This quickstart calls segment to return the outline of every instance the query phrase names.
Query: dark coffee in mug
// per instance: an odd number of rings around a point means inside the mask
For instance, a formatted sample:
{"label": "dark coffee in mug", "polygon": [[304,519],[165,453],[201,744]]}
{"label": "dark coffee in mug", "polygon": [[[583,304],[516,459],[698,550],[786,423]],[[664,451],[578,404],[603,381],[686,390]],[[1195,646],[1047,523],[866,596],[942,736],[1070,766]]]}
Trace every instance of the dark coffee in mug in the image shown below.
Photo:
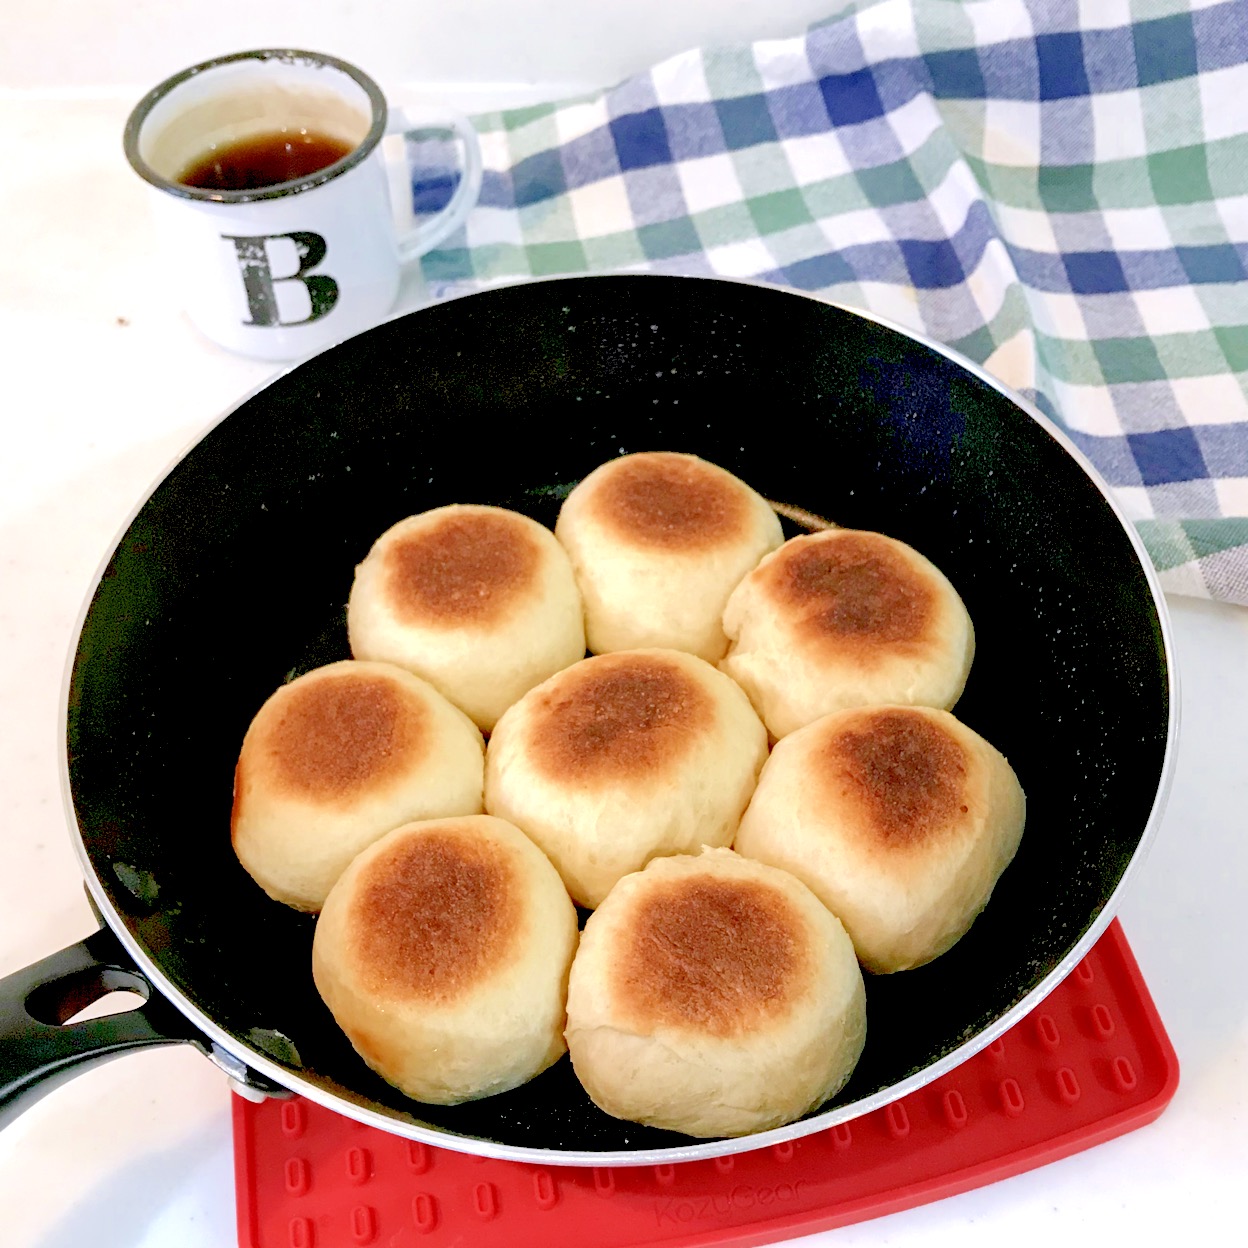
{"label": "dark coffee in mug", "polygon": [[263,132],[218,145],[191,161],[175,180],[185,186],[220,191],[241,191],[259,189],[305,178],[337,162],[350,153],[355,145],[332,135],[301,129]]}

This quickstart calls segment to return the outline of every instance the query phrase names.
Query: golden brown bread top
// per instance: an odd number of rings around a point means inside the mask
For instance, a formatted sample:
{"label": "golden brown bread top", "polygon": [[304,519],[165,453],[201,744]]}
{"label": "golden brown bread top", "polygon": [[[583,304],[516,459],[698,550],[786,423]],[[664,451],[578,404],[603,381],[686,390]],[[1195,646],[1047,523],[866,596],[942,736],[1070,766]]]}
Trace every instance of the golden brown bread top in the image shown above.
{"label": "golden brown bread top", "polygon": [[[250,767],[265,770],[270,790],[324,805],[347,804],[371,789],[382,788],[409,770],[429,745],[428,711],[419,698],[396,682],[374,672],[340,671],[300,679],[280,689],[257,717],[239,762],[239,781]],[[236,782],[236,794],[244,788]]]}
{"label": "golden brown bread top", "polygon": [[869,708],[839,718],[814,755],[810,784],[823,786],[829,798],[841,808],[857,812],[857,825],[868,847],[894,851],[921,851],[940,841],[968,814],[968,760],[964,745],[939,722],[916,707]]}
{"label": "golden brown bread top", "polygon": [[412,531],[398,534],[385,547],[383,569],[385,597],[395,615],[406,623],[436,627],[453,627],[465,624],[481,626],[497,622],[532,588],[540,566],[541,552],[536,538],[522,517],[499,510],[455,509]]}
{"label": "golden brown bread top", "polygon": [[712,695],[679,661],[656,653],[623,651],[589,658],[567,668],[530,695],[532,708],[528,729],[529,756],[534,767],[550,780],[586,783],[639,779],[669,770],[715,722],[716,708]]}
{"label": "golden brown bread top", "polygon": [[894,543],[881,535],[863,531],[834,529],[790,540],[759,572],[765,593],[778,608],[794,615],[798,640],[852,656],[866,664],[884,648],[893,653],[922,645],[929,639],[938,608],[937,592],[931,581],[912,565]]}
{"label": "golden brown bread top", "polygon": [[474,834],[471,828],[440,821],[437,827],[400,838],[369,862],[355,881],[346,940],[354,970],[364,991],[393,1000],[419,1000],[446,1006],[467,993],[505,961],[522,928],[521,877],[505,849]]}
{"label": "golden brown bread top", "polygon": [[596,481],[585,512],[605,528],[630,545],[671,553],[702,552],[733,545],[749,532],[750,502],[748,487],[724,471],[692,456],[665,452],[640,452],[611,462]]}
{"label": "golden brown bread top", "polygon": [[723,1038],[735,1037],[783,1018],[806,991],[812,954],[808,929],[792,901],[781,891],[757,880],[706,873],[663,882],[644,895],[635,906],[610,972],[610,989],[622,1025],[641,1031],[660,1026],[692,1030]]}

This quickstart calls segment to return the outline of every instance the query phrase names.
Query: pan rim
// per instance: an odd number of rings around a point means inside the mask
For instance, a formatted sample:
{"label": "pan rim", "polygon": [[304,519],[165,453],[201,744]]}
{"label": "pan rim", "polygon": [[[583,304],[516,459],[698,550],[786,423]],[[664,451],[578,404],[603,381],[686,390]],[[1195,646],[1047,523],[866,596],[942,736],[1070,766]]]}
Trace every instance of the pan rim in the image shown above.
{"label": "pan rim", "polygon": [[58,719],[61,789],[72,843],[88,892],[106,923],[155,989],[213,1043],[209,1058],[234,1080],[238,1076],[229,1061],[239,1062],[271,1081],[330,1110],[393,1135],[482,1157],[533,1164],[581,1167],[676,1164],[755,1150],[795,1140],[858,1118],[900,1100],[964,1064],[1032,1012],[1068,976],[1106,930],[1156,838],[1174,779],[1180,718],[1180,686],[1171,621],[1160,579],[1140,536],[1097,469],[1063,429],[1026,398],[956,350],[898,322],[812,293],[748,278],[642,273],[564,275],[501,283],[391,315],[372,329],[505,287],[601,280],[695,280],[753,287],[808,299],[870,321],[932,350],[997,391],[1054,438],[1095,486],[1127,537],[1148,586],[1157,617],[1166,669],[1168,702],[1166,736],[1157,789],[1135,851],[1101,911],[1063,959],[1014,1007],[948,1054],[897,1083],[859,1100],[761,1133],[658,1149],[598,1151],[547,1149],[505,1144],[401,1121],[337,1095],[300,1076],[224,1029],[184,995],[140,944],[110,900],[85,848],[73,800],[67,750],[69,695],[81,634],[98,586],[122,538],[170,473],[216,428],[251,399],[317,356],[291,363],[248,391],[195,435],[169,463],[129,513],[107,547],[79,611],[63,673]]}

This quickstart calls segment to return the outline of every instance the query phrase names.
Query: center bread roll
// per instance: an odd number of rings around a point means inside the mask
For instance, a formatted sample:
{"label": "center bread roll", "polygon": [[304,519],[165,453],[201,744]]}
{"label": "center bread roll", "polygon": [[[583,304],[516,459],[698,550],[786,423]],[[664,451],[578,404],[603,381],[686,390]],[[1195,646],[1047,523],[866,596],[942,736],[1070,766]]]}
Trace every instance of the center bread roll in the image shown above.
{"label": "center bread roll", "polygon": [[729,845],[767,754],[767,733],[741,690],[727,677],[697,657],[674,650],[644,649],[586,658],[531,691],[503,715],[490,739],[486,759],[486,811],[515,823],[549,855],[577,903],[591,908],[599,904],[616,881],[658,855],[690,852],[703,845]]}
{"label": "center bread roll", "polygon": [[571,491],[560,512],[554,533],[569,553],[584,600],[588,647],[594,653],[653,647],[680,649],[716,663],[728,645],[720,620],[729,594],[741,578],[784,539],[779,520],[768,502],[727,470],[692,455],[667,452],[641,452],[613,459],[594,470]]}
{"label": "center bread roll", "polygon": [[790,539],[741,581],[727,603],[722,623],[732,643],[719,666],[745,689],[773,736],[779,738],[825,714],[860,704],[910,704],[952,709],[965,685],[975,650],[972,623],[957,592],[941,571],[912,547],[882,534],[862,530],[831,529]]}
{"label": "center bread roll", "polygon": [[844,924],[865,968],[882,974],[920,966],[949,949],[970,928],[1020,844],[1025,818],[1025,795],[1009,763],[993,746],[949,713],[931,707],[863,707],[829,715],[785,737],[774,747],[734,843],[740,854],[787,870],[803,881]]}
{"label": "center bread roll", "polygon": [[356,571],[348,603],[348,635],[354,657],[386,661],[407,668],[431,683],[487,733],[505,709],[541,680],[583,657],[586,649],[581,599],[567,555],[550,530],[518,512],[484,505],[456,504],[427,511],[398,522],[379,537]]}
{"label": "center bread roll", "polygon": [[819,1107],[846,1083],[863,1049],[866,1029],[865,988],[853,948],[840,922],[793,876],[716,848],[696,855],[661,858],[620,881],[586,924],[569,983],[567,1041],[576,1074],[597,1106],[613,1116],[699,1137],[739,1136],[786,1124]]}
{"label": "center bread roll", "polygon": [[330,892],[315,929],[312,972],[319,993],[365,1063],[407,1095],[426,1103],[453,1104],[505,1091],[535,1076],[563,1055],[567,976],[578,939],[576,912],[552,866],[524,834],[500,819],[479,816],[411,823],[393,831],[354,859]]}

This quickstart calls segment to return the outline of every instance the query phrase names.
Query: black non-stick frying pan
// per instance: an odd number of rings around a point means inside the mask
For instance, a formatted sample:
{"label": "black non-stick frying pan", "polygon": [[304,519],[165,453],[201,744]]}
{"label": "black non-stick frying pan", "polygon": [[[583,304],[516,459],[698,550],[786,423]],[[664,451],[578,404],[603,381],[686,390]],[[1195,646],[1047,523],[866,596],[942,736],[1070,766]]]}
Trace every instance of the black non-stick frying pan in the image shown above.
{"label": "black non-stick frying pan", "polygon": [[[193,448],[142,505],[107,564],[84,617],[66,700],[67,777],[89,891],[107,926],[93,937],[4,982],[0,1002],[0,1064],[8,1113],[85,1065],[144,1044],[191,1041],[244,1083],[297,1092],[391,1131],[468,1151],[573,1164],[672,1161],[759,1146],[833,1124],[909,1092],[987,1045],[1056,984],[1108,924],[1119,891],[1159,820],[1174,751],[1174,682],[1161,597],[1132,531],[1058,432],[990,379],[930,344],[819,300],[750,284],[638,275],[549,281],[487,292],[403,316],[299,365],[244,401]],[[266,697],[292,675],[348,655],[344,611],[354,567],[381,532],[401,517],[449,502],[477,501],[516,508],[552,525],[567,490],[605,458],[646,448],[694,452],[735,472],[773,501],[910,542],[952,578],[976,625],[977,657],[956,714],[1009,756],[1029,797],[1025,840],[984,913],[954,950],[923,969],[868,980],[868,1048],[851,1082],[828,1108],[802,1123],[742,1141],[703,1142],[614,1120],[592,1106],[565,1060],[517,1091],[450,1109],[413,1104],[365,1068],[319,1001],[309,970],[314,920],[267,899],[236,862],[228,834],[233,766],[247,723]],[[121,985],[150,995],[142,1009],[94,1022],[57,1026],[91,996]]]}

